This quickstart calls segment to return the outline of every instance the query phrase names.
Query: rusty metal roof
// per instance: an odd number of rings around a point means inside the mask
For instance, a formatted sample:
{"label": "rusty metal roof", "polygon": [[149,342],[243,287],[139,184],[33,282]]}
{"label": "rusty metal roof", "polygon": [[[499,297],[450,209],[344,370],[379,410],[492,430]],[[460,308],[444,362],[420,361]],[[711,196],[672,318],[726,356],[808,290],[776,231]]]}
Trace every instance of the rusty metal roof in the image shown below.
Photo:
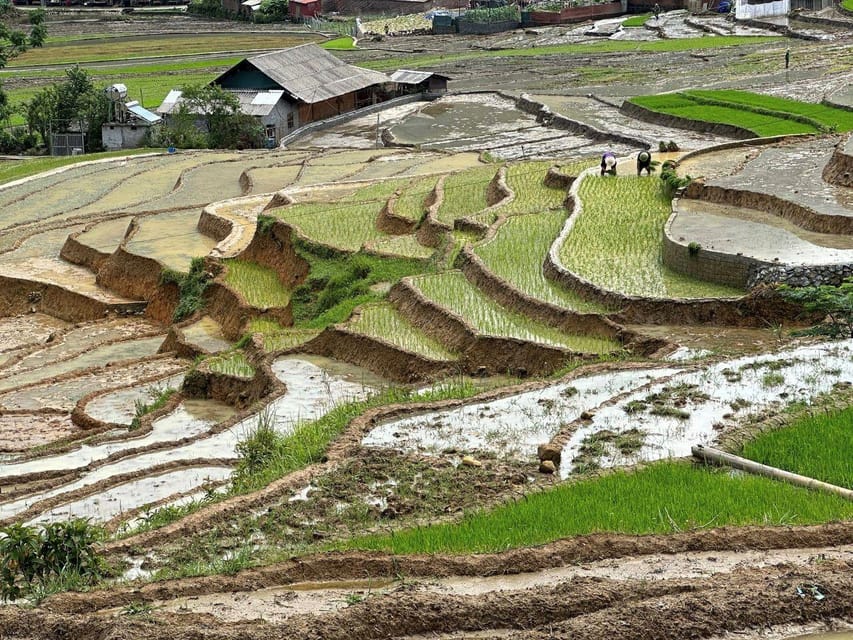
{"label": "rusty metal roof", "polygon": [[441,79],[450,80],[447,76],[431,72],[400,69],[394,72],[390,77],[391,80],[400,84],[418,84],[434,76]]}
{"label": "rusty metal roof", "polygon": [[389,77],[382,73],[349,65],[324,49],[311,43],[248,58],[245,60],[283,88],[288,94],[305,103],[310,104],[321,102],[374,85],[390,82]]}

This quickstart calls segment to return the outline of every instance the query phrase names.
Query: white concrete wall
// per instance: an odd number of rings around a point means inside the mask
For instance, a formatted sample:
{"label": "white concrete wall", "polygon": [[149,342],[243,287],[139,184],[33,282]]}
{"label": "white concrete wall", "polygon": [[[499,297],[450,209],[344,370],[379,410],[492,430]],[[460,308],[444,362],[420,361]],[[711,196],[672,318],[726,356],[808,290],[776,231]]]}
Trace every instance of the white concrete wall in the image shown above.
{"label": "white concrete wall", "polygon": [[736,9],[736,18],[740,20],[765,18],[777,16],[786,16],[790,11],[790,0],[780,0],[759,4],[748,4],[743,0],[737,0]]}
{"label": "white concrete wall", "polygon": [[125,124],[107,123],[102,126],[102,138],[104,147],[108,150],[115,150],[141,147],[147,130],[148,126],[133,126]]}

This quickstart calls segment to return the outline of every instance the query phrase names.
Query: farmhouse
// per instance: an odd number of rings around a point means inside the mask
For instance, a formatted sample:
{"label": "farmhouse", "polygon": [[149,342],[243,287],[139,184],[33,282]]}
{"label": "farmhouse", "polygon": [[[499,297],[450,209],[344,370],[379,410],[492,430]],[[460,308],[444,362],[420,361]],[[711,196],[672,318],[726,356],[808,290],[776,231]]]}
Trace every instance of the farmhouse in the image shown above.
{"label": "farmhouse", "polygon": [[405,95],[415,93],[422,93],[438,94],[447,92],[447,84],[450,78],[437,73],[425,71],[416,71],[401,69],[394,72],[391,76],[391,80],[396,83],[397,95]]}
{"label": "farmhouse", "polygon": [[[266,139],[276,141],[298,126],[344,113],[394,97],[390,78],[382,73],[349,65],[315,44],[306,44],[245,59],[223,73],[211,83],[237,94],[243,112],[256,117],[265,128]],[[181,91],[172,90],[156,112],[166,118],[176,110],[181,101]]]}

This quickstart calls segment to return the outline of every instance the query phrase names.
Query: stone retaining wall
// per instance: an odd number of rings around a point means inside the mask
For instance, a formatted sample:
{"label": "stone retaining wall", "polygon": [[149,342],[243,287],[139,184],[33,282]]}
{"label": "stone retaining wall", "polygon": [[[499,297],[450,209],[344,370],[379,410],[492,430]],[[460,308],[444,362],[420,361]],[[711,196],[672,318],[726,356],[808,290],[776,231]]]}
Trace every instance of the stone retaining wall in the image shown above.
{"label": "stone retaining wall", "polygon": [[752,287],[761,284],[774,284],[781,283],[796,287],[827,285],[838,286],[847,279],[853,277],[853,264],[843,264],[804,266],[765,266],[754,270],[749,277],[748,286]]}
{"label": "stone retaining wall", "polygon": [[712,250],[699,246],[698,250],[691,250],[689,243],[675,239],[672,232],[672,226],[678,214],[678,198],[672,202],[672,213],[665,226],[663,238],[662,257],[664,264],[675,271],[700,279],[745,289],[752,288],[749,284],[751,273],[757,269],[772,264],[758,259]]}

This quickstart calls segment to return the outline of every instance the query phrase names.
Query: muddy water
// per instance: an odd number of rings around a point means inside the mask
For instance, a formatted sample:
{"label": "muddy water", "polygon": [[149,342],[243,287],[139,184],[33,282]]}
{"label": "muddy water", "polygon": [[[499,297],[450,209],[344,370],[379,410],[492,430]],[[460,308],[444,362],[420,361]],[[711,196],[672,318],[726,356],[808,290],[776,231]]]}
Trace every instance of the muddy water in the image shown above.
{"label": "muddy water", "polygon": [[148,362],[137,363],[131,366],[106,368],[96,372],[84,373],[68,380],[29,387],[0,394],[0,407],[29,411],[38,410],[47,407],[71,412],[78,400],[88,394],[105,389],[134,385],[139,379],[146,378],[164,377],[182,370],[186,368],[186,361],[176,359],[166,358]]}
{"label": "muddy water", "polygon": [[825,215],[853,216],[853,190],[828,184],[822,180],[822,171],[832,154],[837,138],[830,138],[811,141],[796,145],[765,149],[754,159],[749,161],[740,172],[734,175],[707,181],[710,185],[741,189],[770,194],[806,207]]}
{"label": "muddy water", "polygon": [[75,371],[93,367],[101,367],[108,363],[144,357],[156,354],[165,336],[155,337],[116,343],[95,348],[73,358],[38,368],[32,371],[26,371],[9,376],[0,380],[0,391],[11,389]]}
{"label": "muddy water", "polygon": [[185,375],[180,374],[163,379],[103,394],[94,398],[87,403],[84,409],[85,413],[91,417],[101,421],[124,425],[130,425],[135,415],[136,402],[147,402],[158,395],[163,390],[169,388],[179,389]]}
{"label": "muddy water", "polygon": [[204,316],[202,319],[182,330],[185,338],[188,343],[199,347],[210,353],[215,353],[230,348],[231,344],[224,336],[220,325],[214,320],[208,316]]}
{"label": "muddy water", "polygon": [[106,490],[93,497],[89,497],[56,507],[27,523],[28,524],[55,522],[75,518],[90,518],[95,521],[102,522],[120,515],[126,511],[154,503],[171,495],[185,491],[209,482],[218,482],[226,479],[230,476],[231,468],[210,466],[184,469],[155,476],[138,479]]}
{"label": "muddy water", "polygon": [[44,343],[52,334],[70,327],[68,323],[44,314],[36,313],[23,316],[5,317],[0,318],[0,352],[5,352],[29,345]]}
{"label": "muddy water", "polygon": [[370,431],[362,441],[363,446],[390,448],[410,452],[438,454],[450,449],[459,454],[471,452],[488,452],[500,456],[529,459],[535,456],[537,446],[550,440],[563,424],[577,419],[582,411],[593,409],[611,397],[638,387],[658,378],[675,373],[677,369],[626,371],[580,378],[569,382],[488,402],[469,405],[446,411],[409,417],[385,423]]}
{"label": "muddy water", "polygon": [[151,431],[137,438],[130,432],[131,437],[98,445],[84,445],[77,449],[63,454],[34,459],[17,464],[0,464],[0,478],[47,471],[77,469],[121,451],[145,447],[156,443],[169,442],[197,435],[206,431],[212,426],[233,416],[234,408],[215,400],[187,399],[171,413],[153,422]]}
{"label": "muddy water", "polygon": [[189,263],[193,258],[206,256],[216,245],[215,240],[200,233],[197,229],[200,209],[184,209],[177,211],[140,218],[138,230],[126,247],[129,252],[155,259],[169,268],[184,272],[189,271]]}
{"label": "muddy water", "polygon": [[[0,451],[9,452],[23,452],[32,447],[47,444],[56,440],[79,433],[79,428],[72,423],[69,415],[0,415]],[[0,457],[0,469],[4,468]]]}
{"label": "muddy water", "polygon": [[109,319],[104,321],[82,324],[55,337],[42,349],[34,351],[0,373],[5,376],[46,366],[66,360],[102,344],[119,340],[127,340],[141,334],[155,332],[156,326],[144,321],[123,319]]}
{"label": "muddy water", "polygon": [[[369,384],[378,380],[375,375],[360,368],[322,358],[311,359],[322,363],[322,367],[299,357],[284,357],[274,361],[273,372],[287,387],[287,393],[269,404],[263,412],[279,432],[288,434],[298,422],[317,418],[342,402],[365,397],[374,390]],[[90,471],[74,482],[22,499],[0,505],[0,519],[12,517],[40,500],[78,489],[121,474],[143,472],[153,466],[169,462],[190,462],[201,459],[233,459],[237,456],[236,447],[256,426],[259,417],[253,416],[218,434],[197,440],[190,444],[129,457],[107,464]],[[181,488],[163,496],[189,491],[202,484],[203,480],[194,470],[184,470],[169,474]],[[100,493],[81,501],[81,503],[99,500]],[[190,477],[199,483],[194,484]]]}
{"label": "muddy water", "polygon": [[[565,478],[571,473],[574,461],[585,439],[592,434],[607,430],[618,433],[631,429],[638,429],[644,436],[643,447],[635,454],[625,455],[612,448],[599,462],[603,467],[631,464],[665,458],[689,456],[692,445],[715,443],[720,425],[734,425],[739,417],[771,405],[802,401],[807,402],[816,395],[830,391],[835,382],[853,382],[853,340],[802,347],[768,355],[740,358],[712,365],[704,370],[679,374],[666,382],[626,397],[616,404],[599,408],[590,424],[579,427],[562,452],[561,475]],[[688,397],[678,408],[688,414],[682,417],[653,415],[646,409],[628,411],[629,403],[643,401],[651,394],[664,392],[680,385],[695,385],[695,392],[707,394],[708,400]]]}
{"label": "muddy water", "polygon": [[489,94],[474,94],[443,98],[424,106],[401,123],[391,127],[391,132],[400,143],[450,149],[457,148],[466,141],[475,138],[493,140],[505,132],[531,128],[539,128],[534,117],[517,110],[512,101]]}
{"label": "muddy water", "polygon": [[[679,203],[679,211],[671,226],[671,235],[683,242],[699,242],[703,248],[730,254],[743,255],[766,262],[778,261],[790,265],[821,265],[853,262],[853,236],[813,233],[807,232],[783,219],[768,213],[693,200],[682,199]],[[756,243],[754,239],[759,237],[762,242]],[[833,248],[842,244],[845,248]],[[807,234],[809,239],[800,236]]]}
{"label": "muddy water", "polygon": [[132,218],[130,216],[106,221],[98,224],[77,237],[77,241],[84,245],[92,248],[104,253],[112,253],[119,245],[124,238]]}

